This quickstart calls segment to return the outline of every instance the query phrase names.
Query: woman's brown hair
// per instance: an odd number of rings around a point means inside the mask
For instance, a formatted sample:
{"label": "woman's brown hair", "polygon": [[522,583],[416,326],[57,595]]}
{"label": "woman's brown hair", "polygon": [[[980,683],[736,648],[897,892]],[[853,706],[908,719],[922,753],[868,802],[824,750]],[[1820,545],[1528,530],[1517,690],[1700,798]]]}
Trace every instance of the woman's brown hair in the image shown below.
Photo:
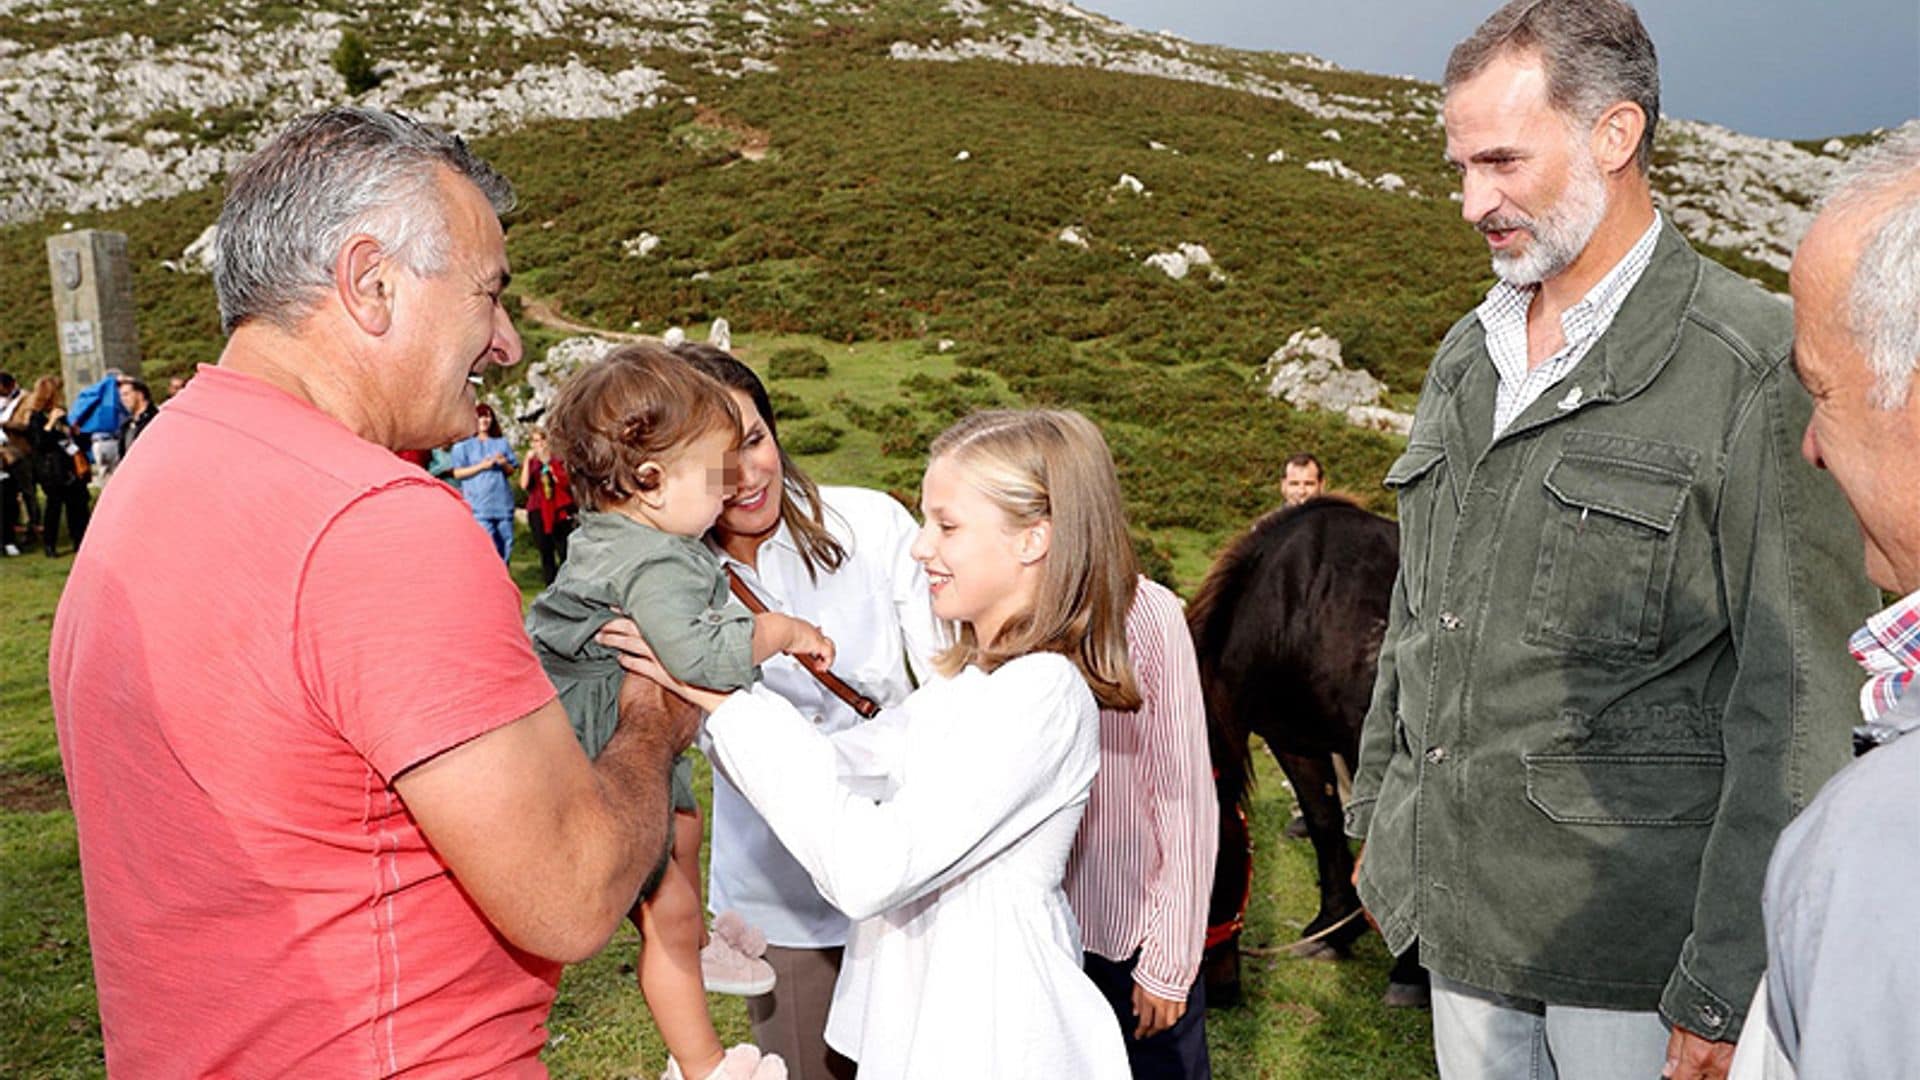
{"label": "woman's brown hair", "polygon": [[22,419],[34,412],[50,412],[55,405],[59,404],[63,383],[59,376],[45,375],[38,378],[22,402],[20,409]]}
{"label": "woman's brown hair", "polygon": [[711,431],[723,431],[737,443],[741,426],[737,408],[724,388],[661,346],[631,343],[617,348],[571,376],[558,392],[545,417],[551,451],[568,465],[574,499],[589,510],[607,509],[657,485],[657,479],[642,474],[641,466],[649,461],[665,465],[686,446]]}
{"label": "woman's brown hair", "polygon": [[673,347],[674,354],[725,386],[746,393],[753,402],[777,448],[783,476],[781,519],[790,531],[810,580],[818,581],[817,565],[832,573],[846,561],[846,550],[824,525],[824,509],[815,483],[788,455],[778,439],[776,421],[766,389],[756,374],[740,360],[715,346],[689,341]]}
{"label": "woman's brown hair", "polygon": [[1113,462],[1099,429],[1078,412],[1050,410],[984,411],[962,419],[933,441],[928,459],[949,461],[1017,527],[1049,521],[1052,538],[1032,608],[1009,619],[992,642],[978,642],[970,625],[961,625],[956,643],[935,658],[936,669],[949,676],[971,663],[989,671],[1021,655],[1038,651],[1060,652],[1076,664],[1102,708],[1137,709],[1141,701],[1127,649],[1125,624],[1137,584],[1137,561],[1127,529]]}
{"label": "woman's brown hair", "polygon": [[503,431],[495,411],[490,405],[483,402],[476,405],[476,417],[485,420],[487,425],[487,435],[491,438],[499,438],[503,436]]}

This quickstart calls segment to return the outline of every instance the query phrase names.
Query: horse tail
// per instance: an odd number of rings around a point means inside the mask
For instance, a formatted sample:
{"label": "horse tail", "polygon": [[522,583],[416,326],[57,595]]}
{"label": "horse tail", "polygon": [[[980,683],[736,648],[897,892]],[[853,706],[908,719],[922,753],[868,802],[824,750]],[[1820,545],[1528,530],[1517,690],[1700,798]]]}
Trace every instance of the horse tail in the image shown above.
{"label": "horse tail", "polygon": [[1262,517],[1230,543],[1215,560],[1188,607],[1187,619],[1197,658],[1207,718],[1210,754],[1216,777],[1216,788],[1223,806],[1244,805],[1250,795],[1254,774],[1248,731],[1241,720],[1234,690],[1221,668],[1221,658],[1233,627],[1247,572],[1247,564],[1260,531],[1273,515]]}

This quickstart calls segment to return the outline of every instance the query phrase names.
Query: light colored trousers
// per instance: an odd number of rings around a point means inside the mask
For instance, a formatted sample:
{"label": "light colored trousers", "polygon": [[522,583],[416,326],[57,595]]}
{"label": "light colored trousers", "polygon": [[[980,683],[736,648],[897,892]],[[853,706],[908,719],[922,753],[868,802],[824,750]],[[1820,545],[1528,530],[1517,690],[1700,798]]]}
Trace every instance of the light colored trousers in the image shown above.
{"label": "light colored trousers", "polygon": [[1658,1080],[1664,1065],[1670,1032],[1657,1013],[1553,1005],[1493,993],[1434,974],[1432,978],[1432,1019],[1437,1062],[1442,1080]]}

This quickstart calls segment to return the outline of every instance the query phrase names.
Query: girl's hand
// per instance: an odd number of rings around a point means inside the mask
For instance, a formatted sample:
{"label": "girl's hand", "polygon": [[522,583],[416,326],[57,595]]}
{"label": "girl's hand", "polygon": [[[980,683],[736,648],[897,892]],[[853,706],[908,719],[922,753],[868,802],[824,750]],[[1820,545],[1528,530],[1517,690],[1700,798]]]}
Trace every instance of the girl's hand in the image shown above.
{"label": "girl's hand", "polygon": [[816,626],[801,619],[793,619],[793,642],[786,652],[814,671],[825,671],[831,668],[836,652],[835,644]]}
{"label": "girl's hand", "polygon": [[658,661],[640,633],[637,624],[622,616],[606,624],[595,636],[599,643],[618,652],[620,665],[627,671],[649,679],[676,696],[704,711],[713,712],[730,695],[684,683],[673,677]]}

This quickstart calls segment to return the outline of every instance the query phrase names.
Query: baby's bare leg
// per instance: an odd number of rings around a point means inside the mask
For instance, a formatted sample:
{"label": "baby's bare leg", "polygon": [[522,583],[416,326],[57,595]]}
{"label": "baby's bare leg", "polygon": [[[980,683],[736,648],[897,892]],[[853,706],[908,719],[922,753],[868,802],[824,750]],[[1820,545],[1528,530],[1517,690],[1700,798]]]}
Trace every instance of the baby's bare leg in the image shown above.
{"label": "baby's bare leg", "polygon": [[694,877],[687,874],[682,865],[679,851],[689,846],[676,843],[676,852],[655,892],[640,905],[640,927],[643,939],[639,963],[639,984],[668,1050],[686,1077],[701,1080],[720,1067],[724,1052],[708,1014],[699,954],[705,922]]}
{"label": "baby's bare leg", "polygon": [[692,885],[700,930],[698,944],[702,949],[707,945],[710,937],[705,916],[699,858],[703,837],[703,819],[699,807],[688,810],[675,809],[672,819],[673,843],[671,858]]}

